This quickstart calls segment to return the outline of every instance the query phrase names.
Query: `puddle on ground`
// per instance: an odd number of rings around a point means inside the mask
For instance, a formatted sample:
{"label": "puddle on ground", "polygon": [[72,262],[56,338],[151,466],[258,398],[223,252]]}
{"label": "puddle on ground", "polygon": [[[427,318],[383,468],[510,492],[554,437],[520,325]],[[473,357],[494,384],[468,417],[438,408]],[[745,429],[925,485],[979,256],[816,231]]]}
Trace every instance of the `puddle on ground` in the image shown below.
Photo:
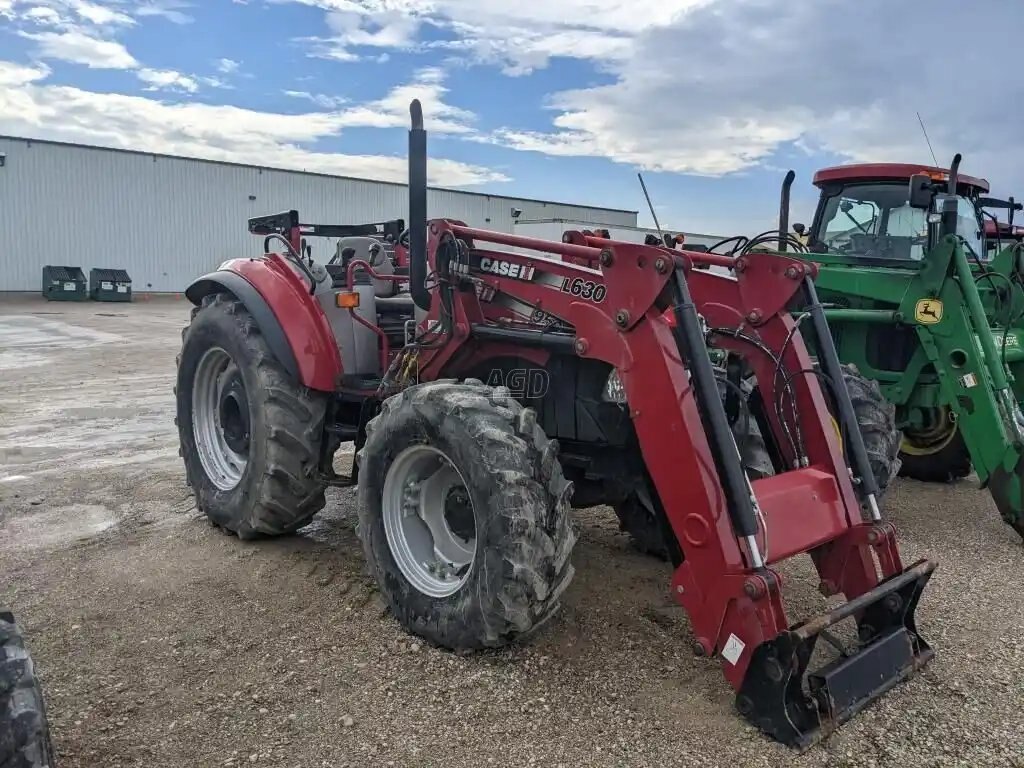
{"label": "puddle on ground", "polygon": [[78,349],[120,341],[122,337],[115,334],[53,320],[26,315],[0,316],[0,370],[10,370],[47,364],[50,360],[49,351],[57,349]]}
{"label": "puddle on ground", "polygon": [[117,521],[112,511],[101,505],[79,504],[54,508],[39,507],[39,511],[34,510],[7,520],[0,530],[5,542],[20,550],[26,550],[64,547],[96,536],[114,526]]}

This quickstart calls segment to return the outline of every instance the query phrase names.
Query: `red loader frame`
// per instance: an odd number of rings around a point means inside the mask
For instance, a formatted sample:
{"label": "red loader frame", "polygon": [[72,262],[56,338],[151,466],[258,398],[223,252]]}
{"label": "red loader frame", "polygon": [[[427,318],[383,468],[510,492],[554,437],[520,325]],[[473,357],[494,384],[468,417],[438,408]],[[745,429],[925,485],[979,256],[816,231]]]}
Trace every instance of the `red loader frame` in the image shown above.
{"label": "red loader frame", "polygon": [[[422,380],[463,375],[479,360],[502,354],[508,348],[568,351],[609,363],[619,374],[645,463],[684,558],[672,578],[673,593],[690,615],[698,652],[719,655],[742,715],[779,740],[803,747],[929,661],[933,653],[913,625],[917,601],[936,565],[925,560],[905,569],[899,554],[894,526],[883,521],[875,499],[876,487],[824,315],[813,286],[814,266],[785,256],[754,252],[740,259],[619,242],[568,232],[561,244],[475,229],[455,221],[431,219],[425,232],[416,225],[426,220],[426,145],[418,103],[414,102],[410,149],[410,277],[414,300],[428,315],[419,327],[444,338],[417,353]],[[790,410],[766,408],[773,433],[791,470],[751,483],[746,478],[708,356],[705,323],[717,346],[739,353],[751,368],[764,403],[789,402]],[[792,626],[784,609],[781,578],[771,565],[804,551],[812,556],[824,594],[844,594],[848,602],[824,616]],[[818,638],[826,628],[851,616],[858,624],[860,647],[807,678],[810,697],[803,691],[803,677]],[[802,290],[826,381],[830,379],[853,469],[848,466],[799,324],[786,309]],[[500,293],[573,329],[570,334],[549,331],[492,302]],[[560,260],[489,249],[486,242],[556,254]],[[728,266],[736,278],[692,268],[696,265]],[[436,277],[436,289],[425,292],[426,274]],[[580,266],[598,261],[600,270]]]}
{"label": "red loader frame", "polygon": [[[453,290],[449,339],[442,347],[419,353],[420,379],[460,376],[480,359],[501,356],[508,344],[554,349],[570,347],[577,355],[606,361],[620,373],[644,459],[685,559],[672,576],[673,593],[689,614],[699,654],[719,654],[725,674],[736,691],[739,711],[778,740],[804,747],[925,663],[933,653],[914,629],[913,610],[935,564],[923,561],[904,569],[892,525],[872,518],[870,502],[862,503],[848,469],[823,391],[814,375],[795,376],[791,381],[799,423],[784,424],[775,411],[769,413],[776,436],[795,429],[802,431],[802,457],[782,439],[792,470],[747,484],[726,475],[743,474],[730,436],[717,445],[709,406],[721,405],[716,387],[702,404],[695,369],[709,363],[701,336],[698,350],[681,342],[686,302],[672,288],[688,284],[693,308],[713,330],[717,344],[746,357],[766,403],[781,398],[778,361],[789,371],[810,372],[814,365],[787,306],[813,275],[814,266],[783,256],[752,252],[739,262],[713,254],[675,251],[570,234],[568,243],[554,243],[470,228],[455,221],[431,220],[427,250],[433,273],[453,272],[571,324],[576,333],[568,338],[495,320],[480,290]],[[827,615],[792,627],[784,609],[781,576],[769,566],[805,551],[812,556],[826,594],[843,593],[850,602]],[[808,679],[815,701],[808,700],[800,686],[820,631],[850,616],[857,618],[863,645],[859,653]],[[484,249],[484,241],[557,254],[568,260],[598,259],[601,271],[570,263]],[[696,263],[732,267],[736,279],[692,268]],[[487,271],[496,263],[518,266],[510,271],[530,279],[496,276]],[[434,301],[427,321],[441,324],[442,303]],[[459,251],[457,266],[441,263],[452,250]]]}

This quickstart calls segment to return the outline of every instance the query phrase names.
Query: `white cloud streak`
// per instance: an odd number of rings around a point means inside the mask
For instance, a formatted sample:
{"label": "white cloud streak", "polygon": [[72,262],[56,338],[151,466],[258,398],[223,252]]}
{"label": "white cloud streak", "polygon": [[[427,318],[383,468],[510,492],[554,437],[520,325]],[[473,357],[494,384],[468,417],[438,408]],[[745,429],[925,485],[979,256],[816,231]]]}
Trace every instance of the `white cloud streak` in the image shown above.
{"label": "white cloud streak", "polygon": [[[351,112],[315,112],[293,115],[255,111],[232,106],[191,103],[170,103],[146,97],[94,92],[68,86],[50,85],[45,82],[51,71],[43,65],[27,66],[0,61],[0,133],[257,165],[397,181],[406,179],[407,165],[399,144],[395,156],[357,155],[329,152],[320,147],[321,142],[337,139],[345,127],[364,124],[361,114]],[[430,183],[451,186],[465,186],[508,180],[503,174],[477,165],[433,157],[430,164]]]}

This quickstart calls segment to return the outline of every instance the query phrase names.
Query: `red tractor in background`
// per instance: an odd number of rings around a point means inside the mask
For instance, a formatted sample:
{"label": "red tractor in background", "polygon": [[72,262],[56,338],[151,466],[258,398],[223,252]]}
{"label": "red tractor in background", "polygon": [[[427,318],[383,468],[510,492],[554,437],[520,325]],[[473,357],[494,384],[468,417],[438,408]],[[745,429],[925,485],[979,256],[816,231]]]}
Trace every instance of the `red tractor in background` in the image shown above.
{"label": "red tractor in background", "polygon": [[[553,616],[573,574],[571,509],[641,496],[671,544],[672,593],[689,614],[696,653],[718,657],[744,717],[774,738],[801,747],[816,740],[926,663],[933,653],[915,628],[914,611],[935,563],[902,564],[893,526],[882,519],[876,485],[814,282],[815,266],[786,256],[743,250],[733,258],[567,232],[563,242],[532,240],[426,216],[426,139],[419,102],[413,102],[409,149],[410,222],[332,228],[339,247],[328,265],[315,264],[302,238],[317,234],[293,213],[252,220],[250,230],[266,237],[264,258],[234,260],[193,283],[185,293],[195,305],[178,364],[177,419],[187,476],[200,509],[215,523],[245,538],[288,533],[306,524],[323,505],[327,485],[358,485],[359,533],[370,569],[393,614],[410,631],[451,650],[496,647],[528,636]],[[772,565],[804,552],[811,555],[825,595],[844,594],[846,601],[810,621],[792,624],[785,613],[782,580]],[[348,440],[359,450],[351,477],[335,475],[333,453]],[[745,456],[751,434],[766,467],[755,476]],[[857,626],[851,642],[841,643],[828,629],[847,620]],[[813,364],[802,336],[809,329],[816,339],[820,369]],[[823,667],[808,672],[813,653],[837,646]],[[795,320],[786,309],[800,295],[807,313]],[[733,271],[731,277],[694,267],[712,265]]]}

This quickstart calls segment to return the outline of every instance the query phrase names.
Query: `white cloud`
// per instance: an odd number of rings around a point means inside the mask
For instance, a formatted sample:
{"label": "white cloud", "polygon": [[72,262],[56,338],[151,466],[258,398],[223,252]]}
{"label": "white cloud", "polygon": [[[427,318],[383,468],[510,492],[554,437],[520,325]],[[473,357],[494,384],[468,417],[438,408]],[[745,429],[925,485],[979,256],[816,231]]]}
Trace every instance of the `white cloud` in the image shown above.
{"label": "white cloud", "polygon": [[[631,39],[645,29],[668,24],[680,14],[712,0],[635,0],[629,4],[620,0],[548,0],[542,3],[512,3],[504,0],[290,0],[272,0],[276,2],[293,2],[324,9],[335,36],[321,41],[326,45],[313,53],[349,62],[361,56],[353,49],[362,46],[403,50],[427,47],[445,48],[470,61],[498,64],[510,75],[525,74],[548,65],[550,58],[560,56],[604,62],[619,59],[628,53]],[[419,33],[427,25],[448,34],[446,39],[421,42]]]}
{"label": "white cloud", "polygon": [[398,11],[384,11],[368,14],[360,10],[336,10],[328,13],[326,17],[327,25],[333,34],[327,38],[321,39],[314,38],[313,55],[344,61],[351,61],[360,58],[348,49],[357,46],[394,49],[408,49],[413,45],[421,23],[414,17]]}
{"label": "white cloud", "polygon": [[73,30],[62,32],[21,33],[23,37],[30,39],[38,43],[38,52],[41,56],[84,65],[92,69],[133,69],[139,64],[121,43],[114,41],[100,39],[80,31]]}
{"label": "white cloud", "polygon": [[160,17],[178,25],[191,24],[195,18],[181,10],[190,7],[190,3],[178,2],[171,0],[148,2],[135,9],[135,15],[139,17]]}
{"label": "white cloud", "polygon": [[339,115],[339,120],[348,127],[407,127],[409,123],[409,105],[412,99],[417,98],[425,105],[424,115],[426,128],[436,134],[471,136],[475,131],[473,126],[476,116],[470,111],[446,103],[444,99],[449,90],[444,84],[444,72],[437,67],[426,67],[415,73],[413,82],[394,87],[382,98],[343,110]]}
{"label": "white cloud", "polygon": [[[57,27],[67,23],[65,19],[54,8],[43,6],[36,6],[28,9],[21,14],[22,18],[36,24]],[[1,8],[0,15],[3,15]]]}
{"label": "white cloud", "polygon": [[215,63],[217,70],[223,74],[228,75],[236,73],[240,66],[240,62],[227,58],[220,58]]}
{"label": "white cloud", "polygon": [[[407,169],[405,156],[346,155],[315,148],[316,143],[338,138],[346,124],[341,113],[317,112],[295,115],[261,112],[231,106],[194,103],[170,103],[146,97],[94,92],[68,86],[48,85],[44,81],[50,71],[43,67],[27,67],[0,60],[0,133],[210,159],[396,181],[404,181]],[[430,183],[452,186],[464,186],[508,180],[503,174],[481,166],[444,159],[430,159]]]}
{"label": "white cloud", "polygon": [[[166,90],[192,94],[197,91],[200,83],[213,87],[225,88],[229,86],[217,78],[203,78],[169,69],[147,67],[133,56],[124,45],[111,37],[113,27],[135,24],[134,20],[116,7],[85,0],[28,0],[34,4],[27,8],[25,2],[10,0],[12,9],[18,3],[20,19],[36,27],[36,31],[21,30],[18,34],[37,43],[36,55],[41,58],[60,60],[82,65],[92,69],[110,69],[133,70],[147,91]],[[188,6],[176,0],[151,0],[133,9],[140,16],[164,16],[170,18],[179,12],[175,9]],[[56,30],[39,31],[39,27],[50,27]],[[79,19],[61,13],[74,13]]]}
{"label": "white cloud", "polygon": [[345,97],[332,96],[324,94],[312,93],[306,91],[287,90],[282,93],[292,98],[307,100],[325,109],[336,109],[344,104],[348,101]]}
{"label": "white cloud", "polygon": [[135,25],[134,19],[125,12],[122,0],[105,0],[101,2],[90,0],[0,0],[0,17],[4,17],[32,22],[50,24],[58,21],[63,26],[69,28],[75,23],[107,28]]}
{"label": "white cloud", "polygon": [[309,101],[324,109],[332,110],[339,125],[346,127],[373,128],[403,128],[409,125],[409,105],[413,98],[418,99],[425,105],[425,127],[433,133],[440,135],[458,135],[468,137],[475,135],[474,123],[477,117],[473,112],[447,103],[444,99],[449,90],[444,84],[445,73],[438,67],[425,67],[414,73],[412,82],[393,87],[384,97],[349,106],[347,98],[298,90],[287,90],[283,93],[290,97]]}
{"label": "white cloud", "polygon": [[[980,76],[1015,67],[1016,36],[1024,19],[1024,5],[983,0],[964,6],[949,5],[925,15],[910,4],[865,0],[855,5],[839,0],[796,3],[777,0],[720,0],[676,18],[672,23],[643,30],[633,38],[627,57],[605,61],[611,84],[560,92],[551,97],[552,129],[547,131],[502,130],[490,139],[508,146],[550,154],[594,156],[651,169],[710,175],[730,173],[765,164],[782,148],[838,154],[854,160],[930,161],[914,112],[922,110],[942,164],[956,151],[964,151],[967,172],[1013,175],[1024,183],[1024,157],[1011,149],[1019,144],[1019,104],[1024,94],[1020,79]],[[931,41],[946,39],[953,28],[959,39],[985,40],[984,46],[959,46],[939,52]]]}
{"label": "white cloud", "polygon": [[64,4],[71,8],[78,16],[95,25],[123,25],[128,26],[136,23],[130,16],[108,5],[97,4],[86,0],[61,0]]}
{"label": "white cloud", "polygon": [[198,84],[195,79],[173,70],[158,70],[147,68],[141,68],[136,73],[138,78],[150,86],[144,90],[157,90],[164,89],[181,91],[192,93],[198,90]]}
{"label": "white cloud", "polygon": [[0,85],[9,88],[18,88],[44,79],[50,75],[50,69],[44,65],[26,66],[0,61]]}
{"label": "white cloud", "polygon": [[220,78],[215,76],[198,76],[194,78],[203,84],[213,88],[233,90],[234,86]]}
{"label": "white cloud", "polygon": [[[606,84],[551,95],[551,126],[546,131],[510,126],[484,139],[503,145],[560,156],[591,155],[645,168],[710,175],[732,173],[767,164],[783,148],[838,154],[853,159],[929,159],[914,113],[922,110],[943,163],[957,149],[965,152],[965,167],[994,169],[1024,186],[1024,156],[1011,150],[1018,144],[1019,108],[1024,89],[1019,77],[995,75],[1018,69],[1019,30],[1024,26],[1024,3],[1001,0],[933,4],[925,15],[916,4],[887,0],[791,2],[776,0],[550,0],[539,3],[511,3],[506,0],[272,0],[321,8],[333,33],[316,52],[345,62],[366,58],[366,50],[441,50],[466,64],[494,64],[510,75],[525,75],[562,56],[591,62]],[[936,45],[956,29],[958,39],[984,42],[976,45]],[[385,122],[398,119],[384,109]]]}

